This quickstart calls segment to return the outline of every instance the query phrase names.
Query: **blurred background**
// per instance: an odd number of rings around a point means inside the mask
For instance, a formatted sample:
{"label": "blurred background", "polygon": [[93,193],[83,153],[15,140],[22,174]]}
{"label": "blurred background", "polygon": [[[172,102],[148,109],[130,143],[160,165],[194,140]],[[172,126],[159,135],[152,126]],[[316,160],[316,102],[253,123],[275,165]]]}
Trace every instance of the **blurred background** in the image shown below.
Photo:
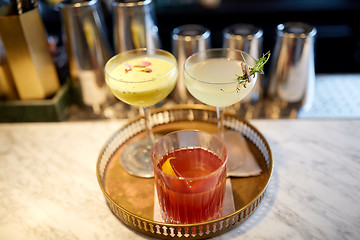
{"label": "blurred background", "polygon": [[[173,1],[167,0],[157,0],[158,12],[159,30],[161,35],[164,39],[164,46],[169,47],[166,40],[171,29],[181,24],[192,23],[196,23],[204,25],[211,29],[212,33],[212,46],[215,47],[221,46],[221,33],[224,27],[236,23],[241,22],[253,24],[262,28],[264,32],[263,39],[263,48],[265,53],[268,50],[273,50],[275,42],[275,29],[278,24],[286,22],[305,22],[317,28],[316,51],[315,60],[316,58],[316,73],[347,72],[360,72],[360,1],[356,0],[196,0]],[[336,60],[332,56],[335,50],[338,57]]]}
{"label": "blurred background", "polygon": [[[103,78],[103,66],[109,57],[118,52],[114,43],[115,32],[120,30],[115,26],[114,19],[122,17],[118,9],[118,15],[114,17],[114,1],[119,5],[143,2],[152,4],[156,31],[160,41],[160,48],[174,53],[172,34],[174,29],[189,24],[203,26],[211,31],[210,47],[214,48],[223,47],[223,32],[225,28],[237,23],[250,24],[262,30],[261,52],[274,51],[277,39],[277,25],[288,22],[303,22],[316,29],[316,35],[314,39],[314,64],[316,76],[315,98],[311,113],[301,117],[360,117],[360,74],[360,0],[151,0],[100,0],[96,1],[74,0],[0,0],[0,122],[43,121],[55,121],[97,118],[125,118],[133,116],[138,113],[116,99],[109,93]],[[248,118],[268,118],[265,112],[270,108],[264,103],[270,70],[271,63],[265,65],[265,75],[261,80],[263,89],[259,90],[260,97],[246,106],[235,106],[234,112],[242,116],[247,113],[237,111],[241,109],[252,109]],[[47,44],[56,69],[58,79],[53,78],[51,89],[46,85],[50,77],[40,73],[33,79],[28,77],[29,69],[40,69],[39,61],[50,62],[42,57],[48,50],[44,48]],[[299,108],[304,104],[302,100],[292,115],[292,107],[287,103],[277,103],[277,114],[270,110],[270,117],[299,117]],[[39,90],[28,86],[30,80],[44,85],[45,93],[40,96],[22,96],[21,91],[26,94]],[[28,59],[39,66],[24,67],[18,62],[24,55],[18,50],[20,45],[29,50]],[[73,48],[74,53],[69,52],[64,40],[65,32],[77,41]],[[75,12],[74,5],[92,2],[91,13],[81,10]],[[124,8],[121,14],[136,20],[139,16]],[[73,75],[71,60],[82,61],[77,64],[77,75]],[[33,33],[35,28],[40,33],[43,28],[45,32],[44,37]],[[100,25],[97,13],[103,12],[103,18]],[[71,32],[66,32],[66,24],[76,30]],[[38,47],[40,39],[44,45],[40,52]],[[106,49],[106,41],[108,40],[110,49]],[[26,36],[20,41],[17,36]],[[174,96],[170,96],[167,100],[174,100]],[[133,27],[123,26],[125,30]],[[65,4],[63,14],[61,6]],[[142,14],[148,14],[143,8]],[[42,20],[37,19],[38,13]],[[281,108],[287,111],[280,112]]]}
{"label": "blurred background", "polygon": [[[190,24],[199,24],[205,26],[211,30],[212,47],[221,47],[222,41],[222,32],[225,27],[237,23],[248,23],[256,25],[263,29],[263,47],[264,51],[273,50],[276,35],[275,31],[278,24],[286,22],[305,22],[317,28],[316,49],[316,73],[341,73],[360,72],[360,1],[356,0],[153,0],[155,7],[158,28],[163,48],[171,51],[171,33],[173,29],[181,25]],[[49,34],[57,34],[61,27],[58,12],[54,11],[48,6],[57,0],[40,0],[40,10]],[[112,24],[111,13],[107,12],[106,17],[109,28]],[[110,0],[104,0],[103,4],[109,6]],[[336,51],[337,59],[332,58],[333,51]]]}

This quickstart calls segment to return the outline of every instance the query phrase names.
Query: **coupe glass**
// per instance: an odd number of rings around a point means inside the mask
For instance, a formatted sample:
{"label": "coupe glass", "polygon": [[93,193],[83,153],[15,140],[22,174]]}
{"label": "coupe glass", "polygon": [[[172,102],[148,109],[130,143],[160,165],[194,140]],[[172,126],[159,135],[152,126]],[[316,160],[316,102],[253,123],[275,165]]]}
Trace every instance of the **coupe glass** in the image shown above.
{"label": "coupe glass", "polygon": [[235,145],[231,141],[227,141],[224,137],[224,125],[223,123],[225,107],[232,105],[240,101],[250,93],[256,82],[257,76],[256,74],[250,77],[251,81],[245,84],[240,84],[236,77],[244,74],[242,66],[244,64],[250,68],[255,66],[256,60],[248,54],[240,50],[236,50],[225,48],[221,48],[217,49],[210,49],[196,53],[187,58],[184,64],[184,74],[185,84],[189,92],[198,100],[205,104],[216,107],[218,123],[218,134],[222,140],[226,143],[229,152],[229,156],[232,156],[231,152],[237,150],[229,144]]}
{"label": "coupe glass", "polygon": [[141,177],[153,177],[153,169],[150,157],[150,151],[154,143],[154,136],[150,119],[151,115],[149,107],[161,101],[172,91],[175,86],[178,74],[176,59],[172,54],[166,51],[158,49],[135,49],[120,53],[111,58],[105,65],[105,77],[107,85],[118,99],[130,105],[139,107],[144,118],[147,134],[143,137],[136,138],[126,144],[121,156],[121,164],[126,171],[133,175]]}

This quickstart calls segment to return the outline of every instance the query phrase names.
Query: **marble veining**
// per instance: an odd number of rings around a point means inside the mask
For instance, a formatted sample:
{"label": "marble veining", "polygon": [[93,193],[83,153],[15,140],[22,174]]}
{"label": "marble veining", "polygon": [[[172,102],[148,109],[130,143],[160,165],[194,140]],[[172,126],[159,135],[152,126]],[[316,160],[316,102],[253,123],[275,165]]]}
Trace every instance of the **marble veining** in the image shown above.
{"label": "marble veining", "polygon": [[[95,121],[89,122],[0,124],[0,239],[150,239],[145,236],[133,231],[120,222],[111,212],[107,206],[96,178],[96,161],[101,148],[115,131],[123,125],[124,121]],[[360,210],[358,203],[360,196],[360,179],[357,175],[360,171],[360,120],[324,120],[298,119],[296,120],[252,120],[251,123],[265,136],[272,150],[274,161],[274,172],[264,199],[253,215],[237,228],[213,239],[360,239]]]}

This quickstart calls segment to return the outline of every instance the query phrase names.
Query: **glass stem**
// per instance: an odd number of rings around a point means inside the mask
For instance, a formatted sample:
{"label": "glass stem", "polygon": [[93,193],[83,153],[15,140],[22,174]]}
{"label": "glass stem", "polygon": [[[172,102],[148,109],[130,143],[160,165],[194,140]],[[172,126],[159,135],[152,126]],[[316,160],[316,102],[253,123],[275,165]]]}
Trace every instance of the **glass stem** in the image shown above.
{"label": "glass stem", "polygon": [[217,125],[218,131],[218,135],[223,141],[224,137],[224,116],[225,108],[223,107],[216,107],[217,119],[218,120]]}
{"label": "glass stem", "polygon": [[141,108],[143,116],[144,116],[145,121],[145,125],[147,133],[148,138],[149,136],[150,144],[153,145],[155,141],[155,138],[152,129],[151,116],[151,112],[150,108],[146,107],[142,107],[144,108]]}

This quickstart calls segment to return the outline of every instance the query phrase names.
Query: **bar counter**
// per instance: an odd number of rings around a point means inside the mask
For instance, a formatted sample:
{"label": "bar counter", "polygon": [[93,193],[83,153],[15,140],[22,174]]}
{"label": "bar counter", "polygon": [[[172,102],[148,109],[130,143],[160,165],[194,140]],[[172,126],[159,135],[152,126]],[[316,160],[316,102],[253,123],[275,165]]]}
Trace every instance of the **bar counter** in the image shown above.
{"label": "bar counter", "polygon": [[[20,123],[0,124],[0,239],[143,239],[149,238],[128,228],[113,215],[106,203],[96,177],[96,162],[100,150],[114,132],[123,125],[126,121],[100,120],[96,121],[62,122],[58,123]],[[249,120],[264,136],[271,147],[274,161],[274,171],[264,198],[260,205],[253,215],[238,227],[214,239],[360,239],[360,209],[358,204],[360,197],[360,130],[360,119],[282,119],[280,120]]]}

